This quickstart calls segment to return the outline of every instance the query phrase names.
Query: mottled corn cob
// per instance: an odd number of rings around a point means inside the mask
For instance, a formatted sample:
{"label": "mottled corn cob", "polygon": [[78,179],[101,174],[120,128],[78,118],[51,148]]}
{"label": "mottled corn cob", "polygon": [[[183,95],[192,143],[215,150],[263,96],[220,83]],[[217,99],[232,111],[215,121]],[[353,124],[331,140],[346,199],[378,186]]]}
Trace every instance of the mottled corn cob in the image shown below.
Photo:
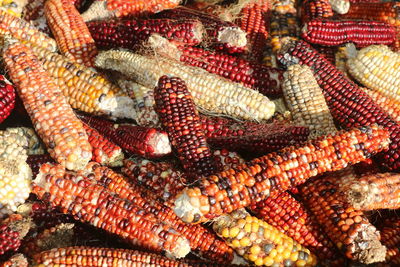
{"label": "mottled corn cob", "polygon": [[128,153],[138,155],[149,158],[157,158],[171,153],[171,146],[166,132],[153,128],[142,127],[129,124],[116,124],[102,118],[83,115],[78,115],[80,119],[90,126],[98,131],[112,142],[119,146]]}
{"label": "mottled corn cob", "polygon": [[24,5],[26,4],[27,0],[2,0],[0,3],[1,9],[4,10],[12,15],[19,17],[21,17],[21,14],[23,10]]}
{"label": "mottled corn cob", "polygon": [[26,235],[30,229],[32,225],[32,219],[23,217],[17,214],[11,214],[7,219],[3,220],[0,224],[0,256],[10,251],[17,251],[21,245],[21,241]]}
{"label": "mottled corn cob", "polygon": [[269,30],[271,38],[271,42],[272,50],[274,53],[281,49],[281,42],[282,38],[287,37],[297,40],[300,34],[299,22],[297,17],[295,13],[284,13],[284,14],[274,11],[272,11],[270,19],[270,30]]}
{"label": "mottled corn cob", "polygon": [[190,94],[184,81],[178,77],[174,77],[162,76],[159,80],[158,84],[154,90],[154,96],[156,104],[156,110],[159,115],[161,123],[168,134],[171,144],[175,149],[187,175],[192,181],[196,181],[200,176],[208,176],[216,172],[217,170],[211,155],[211,151],[208,146],[204,132],[201,128],[199,116]]}
{"label": "mottled corn cob", "polygon": [[290,65],[294,63],[308,65],[314,73],[314,76],[323,91],[326,101],[336,122],[342,127],[347,128],[369,125],[376,123],[382,126],[390,132],[391,143],[385,153],[380,154],[378,158],[383,166],[393,170],[400,168],[400,147],[398,143],[400,139],[400,126],[386,113],[364,92],[356,84],[349,80],[339,71],[323,57],[321,56],[305,42],[301,41],[289,41],[284,47],[278,56],[279,60],[286,65]]}
{"label": "mottled corn cob", "polygon": [[28,0],[28,2],[24,7],[22,16],[24,20],[28,21],[29,22],[38,29],[48,35],[50,35],[51,31],[48,25],[46,18],[44,14],[44,4],[46,0]]}
{"label": "mottled corn cob", "polygon": [[396,39],[396,35],[394,27],[384,22],[374,21],[339,20],[339,21],[323,19],[315,19],[308,22],[303,27],[301,36],[305,40],[311,43],[326,46],[335,46],[347,43],[352,42],[358,47],[364,47],[376,44],[384,44],[388,45],[393,43]]}
{"label": "mottled corn cob", "polygon": [[379,92],[370,90],[366,88],[363,88],[364,90],[371,98],[377,105],[392,117],[395,121],[400,122],[400,99],[398,100],[394,98],[388,97],[386,97],[380,93]]}
{"label": "mottled corn cob", "polygon": [[307,205],[314,214],[319,222],[324,228],[326,233],[339,249],[344,252],[347,258],[367,264],[384,261],[385,257],[386,249],[379,241],[380,237],[379,233],[373,225],[369,223],[368,219],[363,215],[362,211],[353,208],[346,202],[345,197],[339,190],[340,179],[337,178],[335,174],[320,179],[316,179],[307,183],[301,187],[301,191],[303,199]]}
{"label": "mottled corn cob", "polygon": [[0,267],[28,267],[28,261],[23,254],[17,253],[19,254],[14,254],[11,258],[5,261],[0,263]]}
{"label": "mottled corn cob", "polygon": [[333,12],[331,4],[330,4],[329,0],[305,0],[301,6],[301,17],[302,23],[305,23],[314,19],[321,18],[330,18],[334,16]]}
{"label": "mottled corn cob", "polygon": [[223,238],[224,238],[229,245],[235,249],[238,254],[257,266],[265,265],[266,266],[271,266],[274,264],[281,266],[285,265],[290,266],[294,265],[299,266],[316,266],[316,257],[308,250],[284,234],[274,227],[261,220],[249,215],[244,209],[235,211],[231,214],[222,216],[216,219],[213,226],[214,231]]}
{"label": "mottled corn cob", "polygon": [[[29,155],[35,155],[42,154],[46,153],[45,148],[42,142],[38,136],[37,135],[33,128],[23,127],[17,127],[13,128],[7,128],[7,130],[2,132],[0,130],[0,136],[5,137],[5,136],[14,135],[15,139],[18,135],[18,145],[22,147],[26,152]],[[18,156],[19,154],[21,152],[18,152]]]}
{"label": "mottled corn cob", "polygon": [[285,190],[303,183],[309,178],[328,171],[340,170],[348,165],[357,163],[386,148],[389,143],[389,136],[387,131],[375,126],[349,130],[348,132],[344,131],[308,142],[304,145],[296,147],[289,147],[284,149],[253,160],[236,168],[213,175],[197,183],[184,189],[175,200],[174,212],[186,222],[202,222],[263,200],[269,197],[273,197]]}
{"label": "mottled corn cob", "polygon": [[8,117],[14,108],[15,104],[15,92],[14,88],[10,82],[8,82],[6,78],[2,75],[0,75],[0,124]]}
{"label": "mottled corn cob", "polygon": [[349,11],[350,5],[350,1],[348,0],[329,0],[329,2],[332,8],[332,10],[339,14],[345,14]]}
{"label": "mottled corn cob", "polygon": [[71,60],[89,67],[93,66],[93,62],[98,52],[94,41],[88,29],[79,12],[69,0],[47,0],[45,3],[45,15],[51,30],[56,40],[61,53]]}
{"label": "mottled corn cob", "polygon": [[73,112],[72,108],[69,106],[61,92],[49,75],[42,67],[37,58],[29,48],[22,44],[16,42],[10,41],[3,54],[7,69],[23,102],[26,109],[32,120],[35,129],[48,148],[48,151],[55,160],[67,168],[73,170],[81,169],[88,163],[92,156],[91,149],[88,139],[82,124]]}
{"label": "mottled corn cob", "polygon": [[33,191],[39,198],[48,200],[52,206],[58,207],[64,213],[73,215],[75,219],[85,222],[119,236],[133,245],[143,246],[145,248],[159,252],[164,250],[176,257],[184,257],[190,250],[187,240],[172,229],[157,219],[152,215],[139,208],[126,200],[119,198],[100,185],[92,184],[89,177],[82,171],[77,173],[65,171],[60,165],[43,164],[40,169],[40,172],[33,184]]}
{"label": "mottled corn cob", "polygon": [[285,72],[284,77],[283,89],[286,102],[293,117],[293,120],[296,124],[308,126],[310,130],[309,138],[312,139],[322,135],[333,133],[337,131],[336,127],[327,105],[322,91],[314,77],[312,71],[308,66],[296,64],[288,67],[288,70]]}
{"label": "mottled corn cob", "polygon": [[99,54],[96,60],[96,66],[103,68],[116,70],[134,78],[139,83],[152,89],[161,76],[168,74],[172,76],[182,77],[185,81],[196,105],[201,108],[210,112],[226,114],[238,118],[256,120],[264,120],[270,118],[273,114],[275,110],[274,104],[266,97],[255,91],[236,83],[231,82],[208,73],[204,70],[185,66],[180,63],[160,57],[152,57],[144,56],[124,51],[109,50]]}

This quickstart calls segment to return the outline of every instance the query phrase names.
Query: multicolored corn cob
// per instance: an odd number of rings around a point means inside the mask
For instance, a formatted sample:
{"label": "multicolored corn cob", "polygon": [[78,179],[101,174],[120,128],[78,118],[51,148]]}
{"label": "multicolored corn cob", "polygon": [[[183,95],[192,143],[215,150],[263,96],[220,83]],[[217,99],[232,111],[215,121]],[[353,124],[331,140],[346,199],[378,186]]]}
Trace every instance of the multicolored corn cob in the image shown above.
{"label": "multicolored corn cob", "polygon": [[200,176],[208,176],[214,174],[217,170],[211,155],[211,151],[208,146],[204,132],[201,128],[199,116],[190,94],[184,81],[178,77],[173,77],[163,76],[159,79],[158,84],[154,90],[154,96],[156,104],[155,108],[160,118],[161,123],[168,134],[172,146],[177,151],[178,157],[183,166],[188,178],[195,182]]}
{"label": "multicolored corn cob", "polygon": [[279,231],[278,229],[259,219],[250,215],[243,209],[234,212],[228,215],[224,215],[216,219],[213,225],[213,229],[220,236],[225,239],[228,244],[235,249],[238,254],[257,266],[272,266],[275,264],[281,266],[316,266],[316,258],[309,250]]}
{"label": "multicolored corn cob", "polygon": [[35,27],[42,32],[50,36],[51,32],[51,31],[48,25],[46,18],[44,14],[44,4],[46,0],[28,0],[28,2],[24,7],[22,16],[24,20],[28,21],[29,22]]}
{"label": "multicolored corn cob", "polygon": [[28,261],[23,254],[17,253],[19,254],[14,254],[11,258],[5,261],[0,263],[0,267],[28,267]]}
{"label": "multicolored corn cob", "polygon": [[329,0],[329,2],[332,8],[332,10],[339,14],[345,14],[349,11],[350,5],[350,1],[348,0]]}
{"label": "multicolored corn cob", "polygon": [[102,186],[90,183],[90,178],[85,173],[85,171],[76,172],[68,172],[59,165],[43,164],[40,169],[40,172],[33,184],[33,191],[39,198],[48,200],[52,206],[60,208],[63,213],[73,215],[75,219],[85,222],[119,236],[131,244],[141,246],[148,249],[159,252],[163,250],[178,258],[183,257],[190,251],[188,241],[182,236],[150,214],[139,208],[126,200],[119,198]]}
{"label": "multicolored corn cob", "polygon": [[[23,127],[16,127],[14,128],[7,128],[6,131],[0,131],[1,138],[6,138],[12,135],[12,139],[14,143],[19,143],[17,144],[27,152],[22,152],[23,154],[32,155],[42,154],[46,153],[45,148],[40,139],[37,135],[33,128]],[[21,154],[21,150],[18,150],[17,155],[17,159]]]}
{"label": "multicolored corn cob", "polygon": [[55,163],[50,154],[39,154],[37,155],[29,155],[26,161],[32,171],[33,177],[36,177],[42,164],[50,162],[51,163]]}
{"label": "multicolored corn cob", "polygon": [[51,30],[56,40],[61,53],[74,62],[85,65],[89,67],[93,67],[93,62],[98,52],[94,41],[90,34],[89,30],[82,18],[79,12],[69,0],[47,0],[45,3],[45,15]]}
{"label": "multicolored corn cob", "polygon": [[326,233],[339,249],[344,252],[347,258],[367,264],[384,261],[385,257],[386,249],[379,241],[380,237],[379,232],[368,220],[361,211],[355,209],[348,204],[344,195],[340,192],[339,187],[340,181],[334,173],[323,178],[312,180],[301,187],[302,198],[307,205],[316,217],[320,225],[324,227]]}
{"label": "multicolored corn cob", "polygon": [[371,98],[377,105],[393,118],[396,122],[400,122],[400,99],[398,100],[390,97],[386,97],[380,93],[379,92],[370,90],[366,88],[363,88],[364,90]]}
{"label": "multicolored corn cob", "polygon": [[330,18],[334,16],[331,4],[329,0],[305,0],[301,6],[301,19],[302,23],[305,23],[312,20],[320,18]]}
{"label": "multicolored corn cob", "polygon": [[349,72],[348,74],[347,61],[349,57],[349,51],[353,51],[356,50],[356,49],[353,43],[349,43],[345,45],[343,45],[338,47],[336,52],[335,55],[334,64],[337,69],[342,72],[343,75],[348,78],[350,76]]}
{"label": "multicolored corn cob", "polygon": [[142,156],[148,158],[156,158],[168,155],[171,151],[171,146],[166,132],[154,128],[150,128],[127,124],[116,124],[111,121],[98,117],[89,116],[81,114],[77,116],[84,122],[101,133],[103,135],[112,142],[119,146],[124,150],[129,153]]}
{"label": "multicolored corn cob", "polygon": [[59,89],[48,74],[42,67],[38,59],[29,48],[22,44],[10,40],[5,49],[3,55],[7,69],[12,79],[28,113],[32,120],[35,129],[46,145],[48,151],[55,160],[67,168],[73,170],[81,169],[88,163],[92,156],[91,151],[92,150],[82,124],[76,116]]}
{"label": "multicolored corn cob", "polygon": [[304,145],[289,147],[284,149],[253,160],[236,168],[213,175],[185,188],[177,197],[174,204],[174,212],[186,222],[196,223],[206,221],[225,213],[229,213],[238,209],[277,195],[281,192],[303,183],[308,179],[321,173],[343,169],[348,165],[357,163],[388,147],[389,141],[389,135],[387,131],[375,126],[338,132],[334,135],[329,135],[309,142]]}
{"label": "multicolored corn cob", "polygon": [[21,244],[21,240],[26,236],[32,225],[32,219],[23,217],[17,214],[12,214],[5,220],[0,223],[0,256],[10,251],[17,251]]}
{"label": "multicolored corn cob", "polygon": [[274,104],[268,98],[253,90],[236,83],[231,82],[212,74],[208,73],[204,70],[192,67],[185,66],[180,63],[160,57],[150,57],[132,53],[125,51],[111,50],[99,53],[96,59],[96,66],[101,68],[112,69],[121,72],[129,77],[134,77],[136,82],[152,89],[162,75],[169,75],[184,78],[188,88],[193,97],[195,103],[198,107],[210,112],[224,114],[237,118],[253,120],[267,120],[274,114],[275,108]]}
{"label": "multicolored corn cob", "polygon": [[376,123],[382,126],[390,132],[391,143],[385,153],[380,154],[378,158],[381,162],[382,166],[392,170],[400,169],[400,147],[398,143],[400,140],[400,126],[386,113],[360,88],[353,82],[346,78],[344,74],[339,71],[323,57],[321,56],[305,42],[301,41],[289,41],[284,47],[278,56],[279,60],[285,65],[298,64],[304,64],[309,66],[313,72],[315,77],[323,92],[327,103],[336,122],[342,127],[347,128],[369,125]]}
{"label": "multicolored corn cob", "polygon": [[322,135],[330,134],[336,132],[337,130],[321,89],[316,81],[310,68],[306,65],[295,64],[288,67],[288,69],[284,75],[284,80],[283,89],[286,102],[293,117],[293,121],[295,124],[308,126],[310,130],[309,138],[312,139]]}
{"label": "multicolored corn cob", "polygon": [[274,53],[281,49],[282,44],[281,42],[282,38],[287,37],[297,40],[299,38],[300,34],[299,20],[296,13],[280,13],[276,11],[272,11],[270,19],[270,28],[269,30],[271,38],[271,42],[272,50]]}
{"label": "multicolored corn cob", "polygon": [[272,4],[272,10],[278,13],[282,14],[286,14],[290,13],[294,14],[297,12],[296,7],[296,1],[294,0],[287,0],[289,1],[281,0],[272,0],[271,6]]}
{"label": "multicolored corn cob", "polygon": [[352,42],[358,47],[364,47],[376,44],[383,44],[388,45],[393,43],[396,38],[396,33],[394,27],[384,22],[372,21],[338,20],[340,21],[322,19],[315,19],[308,22],[303,26],[301,37],[306,41],[315,44],[326,46],[336,46],[350,42]]}
{"label": "multicolored corn cob", "polygon": [[4,10],[12,15],[16,16],[17,17],[21,17],[21,14],[23,10],[23,8],[27,1],[25,0],[1,0],[0,3],[0,9],[3,10]]}
{"label": "multicolored corn cob", "polygon": [[0,75],[0,123],[4,121],[11,113],[14,108],[15,104],[15,92],[14,88],[10,82],[2,75]]}

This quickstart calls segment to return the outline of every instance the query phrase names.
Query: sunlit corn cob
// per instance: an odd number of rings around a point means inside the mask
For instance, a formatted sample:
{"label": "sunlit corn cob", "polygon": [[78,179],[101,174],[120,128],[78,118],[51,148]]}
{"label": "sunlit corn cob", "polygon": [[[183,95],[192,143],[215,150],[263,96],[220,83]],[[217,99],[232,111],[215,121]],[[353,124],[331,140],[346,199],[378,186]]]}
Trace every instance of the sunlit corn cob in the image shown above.
{"label": "sunlit corn cob", "polygon": [[302,198],[316,217],[318,221],[324,228],[326,233],[339,249],[344,252],[347,258],[367,264],[384,261],[385,257],[386,249],[379,241],[380,237],[379,233],[376,229],[368,220],[361,211],[355,209],[348,204],[344,195],[339,190],[339,185],[340,181],[334,173],[323,178],[312,180],[301,187]]}
{"label": "sunlit corn cob", "polygon": [[324,94],[327,103],[330,109],[332,116],[341,127],[348,128],[369,125],[376,123],[382,126],[389,131],[391,140],[388,150],[380,154],[378,158],[383,166],[393,170],[400,168],[400,148],[399,144],[400,138],[400,126],[385,112],[360,88],[353,82],[348,79],[322,56],[320,55],[306,43],[302,41],[288,41],[278,56],[279,60],[285,65],[298,64],[303,64],[308,65],[313,72],[316,79]]}
{"label": "sunlit corn cob", "polygon": [[386,148],[389,143],[389,136],[387,131],[375,126],[349,130],[348,132],[342,131],[309,142],[304,145],[289,147],[256,159],[232,169],[211,176],[185,188],[177,197],[174,204],[174,212],[186,222],[200,222],[209,220],[224,213],[228,213],[274,196],[294,186],[302,184],[309,178],[325,172],[338,170],[359,162]]}
{"label": "sunlit corn cob", "polygon": [[93,66],[93,62],[98,52],[94,41],[90,34],[89,30],[82,18],[79,12],[69,0],[47,0],[45,3],[45,15],[51,30],[56,40],[61,53],[71,60],[89,67]]}
{"label": "sunlit corn cob", "polygon": [[98,131],[112,142],[119,146],[124,150],[129,153],[142,156],[149,158],[157,158],[171,153],[171,148],[167,133],[154,128],[150,128],[127,124],[117,124],[99,117],[95,117],[84,115],[78,115],[80,119],[90,126]]}
{"label": "sunlit corn cob", "polygon": [[82,124],[76,116],[59,89],[53,81],[50,76],[42,67],[37,58],[29,48],[22,44],[10,40],[10,42],[4,50],[3,55],[9,74],[15,85],[19,95],[23,102],[26,109],[32,120],[35,129],[46,145],[49,152],[55,160],[70,170],[75,170],[82,169],[89,161],[92,157],[90,144]]}
{"label": "sunlit corn cob", "polygon": [[23,10],[23,8],[27,1],[25,0],[1,0],[0,3],[0,9],[3,10],[4,10],[12,15],[19,17],[21,17],[21,14]]}
{"label": "sunlit corn cob", "polygon": [[178,77],[174,77],[162,76],[159,80],[158,84],[154,90],[154,96],[156,104],[156,110],[159,115],[161,123],[168,134],[172,147],[175,148],[178,157],[187,175],[192,181],[196,181],[199,177],[214,174],[217,170],[211,155],[211,151],[207,143],[205,134],[200,125],[200,119],[191,95],[188,90],[184,81]]}
{"label": "sunlit corn cob", "polygon": [[389,97],[386,97],[380,93],[379,92],[370,90],[366,88],[364,88],[364,92],[365,92],[372,98],[375,103],[379,105],[382,109],[392,117],[395,121],[400,122],[400,98],[397,99]]}
{"label": "sunlit corn cob", "polygon": [[11,83],[7,81],[5,77],[2,75],[0,75],[0,124],[8,117],[14,108],[15,104],[15,97],[16,97],[14,88]]}
{"label": "sunlit corn cob", "polygon": [[160,252],[161,251],[169,252],[174,257],[184,257],[190,250],[187,240],[182,236],[150,214],[139,208],[126,200],[119,198],[102,186],[90,183],[90,178],[85,174],[85,170],[78,172],[68,172],[59,165],[43,164],[40,169],[40,172],[33,183],[33,191],[39,198],[48,200],[52,206],[57,207],[64,213],[73,215],[75,219],[85,222],[119,236],[131,244],[141,246],[148,249]]}
{"label": "sunlit corn cob", "polygon": [[288,67],[288,69],[284,75],[283,91],[286,102],[293,117],[293,123],[301,125],[308,126],[310,130],[309,138],[312,139],[322,135],[330,134],[336,132],[337,130],[327,105],[322,91],[314,77],[313,73],[307,65],[302,65],[296,64]]}
{"label": "sunlit corn cob", "polygon": [[270,19],[270,29],[269,31],[271,38],[272,51],[275,53],[281,48],[281,38],[288,37],[297,40],[300,34],[299,22],[297,17],[295,13],[286,13],[282,14],[276,11],[272,11]]}
{"label": "sunlit corn cob", "polygon": [[26,235],[30,229],[32,225],[32,219],[23,217],[17,214],[12,214],[6,219],[1,222],[0,223],[0,256],[10,251],[17,251],[21,245],[21,241]]}
{"label": "sunlit corn cob", "polygon": [[333,10],[334,11],[339,14],[345,14],[349,11],[350,5],[350,1],[348,0],[329,0],[329,4],[330,3]]}
{"label": "sunlit corn cob", "polygon": [[230,246],[235,249],[238,254],[257,266],[271,266],[275,264],[281,266],[285,265],[290,266],[314,266],[317,264],[315,256],[308,250],[289,237],[282,233],[276,228],[257,218],[249,215],[243,208],[228,215],[224,215],[216,219],[213,225],[213,229],[220,236],[225,239]]}
{"label": "sunlit corn cob", "polygon": [[285,191],[280,194],[275,198],[272,197],[258,203],[251,208],[255,215],[276,228],[293,239],[300,244],[310,249],[319,259],[330,260],[336,260],[340,256],[334,245],[326,236],[319,225],[316,223],[315,218],[303,205],[287,192]]}
{"label": "sunlit corn cob", "polygon": [[236,83],[231,82],[208,73],[204,70],[192,67],[185,66],[178,62],[160,57],[149,57],[124,51],[110,50],[109,51],[101,52],[96,59],[96,66],[103,68],[117,70],[130,77],[134,77],[137,82],[152,89],[157,83],[159,78],[164,75],[170,75],[180,77],[185,80],[189,90],[193,97],[195,104],[199,107],[209,112],[226,114],[238,118],[256,120],[265,120],[269,118],[274,114],[275,108],[274,104],[268,98],[253,90]]}
{"label": "sunlit corn cob", "polygon": [[305,0],[301,6],[301,17],[302,23],[303,23],[319,18],[330,18],[334,16],[333,12],[332,7],[329,0]]}
{"label": "sunlit corn cob", "polygon": [[44,14],[44,4],[46,0],[28,0],[28,3],[24,6],[22,15],[23,19],[29,22],[38,29],[48,35],[50,35],[51,31],[48,25],[46,18]]}
{"label": "sunlit corn cob", "polygon": [[[2,137],[15,134],[19,136],[18,141],[13,141],[16,142],[25,150],[28,155],[35,155],[42,154],[46,153],[45,147],[40,139],[37,135],[33,128],[23,127],[16,127],[14,128],[7,128],[7,130],[2,132],[0,130],[0,136],[3,136]],[[20,155],[18,151],[17,156]]]}
{"label": "sunlit corn cob", "polygon": [[396,38],[396,33],[394,27],[384,22],[374,21],[341,20],[315,19],[314,20],[307,22],[302,29],[302,38],[308,42],[315,44],[327,46],[336,46],[350,42],[352,42],[358,47],[364,47],[376,44],[383,44],[388,45],[393,43]]}
{"label": "sunlit corn cob", "polygon": [[28,261],[24,255],[20,253],[16,254],[14,254],[11,258],[5,261],[0,263],[0,267],[28,267]]}

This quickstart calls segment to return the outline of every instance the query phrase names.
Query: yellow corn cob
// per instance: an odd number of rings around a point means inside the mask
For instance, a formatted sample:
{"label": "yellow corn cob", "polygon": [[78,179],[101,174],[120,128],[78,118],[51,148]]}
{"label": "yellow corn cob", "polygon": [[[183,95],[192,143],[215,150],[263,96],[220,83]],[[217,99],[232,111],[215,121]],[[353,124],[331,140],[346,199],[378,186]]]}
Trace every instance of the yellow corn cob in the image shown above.
{"label": "yellow corn cob", "polygon": [[154,87],[162,75],[169,75],[179,77],[185,81],[196,105],[200,108],[212,113],[224,114],[241,119],[257,120],[259,121],[268,119],[275,113],[275,106],[272,101],[258,92],[236,83],[233,83],[201,69],[186,66],[178,62],[160,57],[154,57],[144,56],[125,51],[111,50],[99,53],[97,57],[95,63],[97,67],[116,70],[121,72],[126,75],[133,78],[139,83],[150,88]]}
{"label": "yellow corn cob", "polygon": [[124,94],[120,88],[114,85],[93,70],[74,62],[59,54],[50,52],[40,47],[32,46],[31,48],[40,61],[43,67],[50,75],[61,90],[68,101],[72,108],[97,115],[106,115],[115,118],[135,118],[135,111],[133,105],[134,101]]}
{"label": "yellow corn cob", "polygon": [[390,48],[384,45],[374,45],[361,49],[354,57],[354,55],[348,59],[347,64],[348,69],[351,75],[362,84],[368,88],[378,92],[385,96],[395,99],[396,101],[400,101],[400,54],[390,50]]}
{"label": "yellow corn cob", "polygon": [[47,153],[44,146],[34,130],[34,129],[26,127],[16,127],[14,128],[7,128],[7,131],[1,131],[0,133],[0,137],[5,137],[15,133],[15,137],[19,137],[17,142],[22,148],[27,150],[27,154],[30,155],[35,155]]}
{"label": "yellow corn cob", "polygon": [[293,117],[294,123],[297,124],[308,126],[310,130],[309,138],[313,139],[319,136],[333,133],[337,130],[321,89],[315,79],[311,70],[308,66],[296,64],[295,65],[289,66],[284,75],[284,79],[283,88],[284,96]]}

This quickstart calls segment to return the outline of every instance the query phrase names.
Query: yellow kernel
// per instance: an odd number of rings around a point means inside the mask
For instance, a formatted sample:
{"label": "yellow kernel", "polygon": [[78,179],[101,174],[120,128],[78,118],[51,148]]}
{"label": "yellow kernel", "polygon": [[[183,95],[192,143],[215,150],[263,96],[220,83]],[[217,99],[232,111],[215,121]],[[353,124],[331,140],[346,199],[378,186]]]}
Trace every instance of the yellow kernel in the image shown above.
{"label": "yellow kernel", "polygon": [[254,262],[257,260],[258,256],[258,255],[251,254],[249,255],[248,256],[248,260]]}
{"label": "yellow kernel", "polygon": [[254,232],[254,233],[258,231],[259,229],[259,224],[255,222],[253,222],[252,225],[252,232]]}
{"label": "yellow kernel", "polygon": [[271,250],[271,251],[268,256],[272,258],[275,258],[277,254],[277,250],[275,249]]}
{"label": "yellow kernel", "polygon": [[245,223],[246,225],[246,220],[242,219],[239,219],[237,224],[239,228],[240,226],[240,228],[244,227]]}
{"label": "yellow kernel", "polygon": [[232,241],[232,245],[235,249],[236,248],[240,247],[240,244],[239,240],[236,239]]}
{"label": "yellow kernel", "polygon": [[262,258],[258,258],[255,262],[254,260],[255,265],[259,266],[263,265],[263,259]]}
{"label": "yellow kernel", "polygon": [[247,223],[251,223],[253,220],[252,216],[246,216],[246,221]]}
{"label": "yellow kernel", "polygon": [[296,266],[301,267],[305,266],[306,265],[306,261],[304,260],[299,260],[296,262]]}
{"label": "yellow kernel", "polygon": [[283,245],[278,245],[276,248],[277,252],[279,253],[283,253],[283,252],[285,249]]}
{"label": "yellow kernel", "polygon": [[245,247],[250,245],[250,239],[247,237],[243,237],[240,241],[240,246]]}
{"label": "yellow kernel", "polygon": [[282,254],[284,259],[289,259],[291,256],[291,250],[289,249],[285,249]]}
{"label": "yellow kernel", "polygon": [[244,229],[246,233],[250,233],[251,231],[251,227],[252,229],[251,223],[247,223],[244,228]]}
{"label": "yellow kernel", "polygon": [[267,266],[272,266],[274,263],[274,259],[269,256],[265,257],[263,260],[263,264]]}
{"label": "yellow kernel", "polygon": [[296,262],[298,258],[298,252],[297,251],[292,253],[291,252],[290,259],[291,261]]}
{"label": "yellow kernel", "polygon": [[257,245],[253,245],[250,249],[250,253],[255,254],[259,254],[261,250],[261,248]]}
{"label": "yellow kernel", "polygon": [[228,238],[230,235],[230,233],[229,228],[225,228],[221,231],[223,232],[221,233],[224,238]]}
{"label": "yellow kernel", "polygon": [[283,255],[279,253],[274,257],[275,262],[281,263],[282,261],[283,263]]}
{"label": "yellow kernel", "polygon": [[230,236],[228,237],[233,238],[235,237],[239,234],[240,230],[238,227],[233,227],[232,229],[231,227],[229,234],[230,232]]}

